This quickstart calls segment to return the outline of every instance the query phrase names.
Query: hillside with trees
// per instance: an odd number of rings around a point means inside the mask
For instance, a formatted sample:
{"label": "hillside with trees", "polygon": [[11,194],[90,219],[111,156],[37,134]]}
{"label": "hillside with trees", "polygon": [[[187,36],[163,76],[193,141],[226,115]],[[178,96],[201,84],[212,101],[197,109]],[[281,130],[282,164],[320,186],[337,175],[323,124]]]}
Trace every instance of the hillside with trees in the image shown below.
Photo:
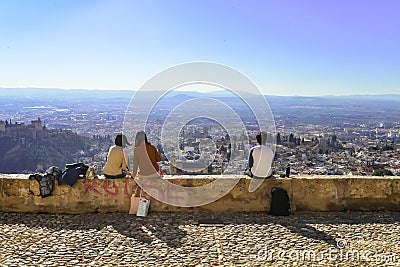
{"label": "hillside with trees", "polygon": [[45,170],[51,166],[57,166],[63,169],[66,163],[78,162],[82,153],[86,153],[87,157],[93,156],[97,151],[92,148],[106,149],[109,144],[108,138],[106,141],[98,137],[88,137],[79,135],[68,130],[49,130],[44,138],[35,138],[27,136],[21,137],[0,137],[0,173],[31,173],[37,171]]}

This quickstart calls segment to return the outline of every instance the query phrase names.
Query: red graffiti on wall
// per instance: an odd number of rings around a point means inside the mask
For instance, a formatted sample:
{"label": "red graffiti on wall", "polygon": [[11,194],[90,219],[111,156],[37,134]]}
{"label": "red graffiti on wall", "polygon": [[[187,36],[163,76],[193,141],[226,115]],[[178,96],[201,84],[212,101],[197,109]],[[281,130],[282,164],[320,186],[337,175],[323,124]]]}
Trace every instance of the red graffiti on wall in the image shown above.
{"label": "red graffiti on wall", "polygon": [[[119,193],[119,189],[118,185],[115,181],[111,180],[85,180],[84,184],[85,190],[85,192],[93,192],[99,195],[101,195],[104,193],[111,196],[116,197]],[[129,180],[125,179],[124,192],[125,196],[130,199],[131,195],[129,191]]]}
{"label": "red graffiti on wall", "polygon": [[124,192],[126,197],[130,198],[131,196],[130,192],[129,194],[128,183],[128,179],[126,179],[125,182],[125,187],[124,185],[125,189]]}
{"label": "red graffiti on wall", "polygon": [[[179,184],[179,181],[168,181],[167,183],[157,184],[152,183],[150,179],[149,181],[144,181],[141,183],[146,190],[151,192],[156,195],[151,199],[156,199],[160,201],[167,201],[175,200],[184,201],[186,196],[182,196],[179,191],[174,186],[174,184]],[[120,192],[117,182],[113,180],[85,180],[84,184],[85,190],[88,193],[93,192],[99,195],[108,195],[113,197],[117,197]],[[124,189],[124,193],[125,197],[130,198],[132,193],[129,189],[129,183],[130,179],[125,179]]]}
{"label": "red graffiti on wall", "polygon": [[151,181],[147,181],[149,182],[144,182],[142,183],[144,188],[148,189],[150,192],[153,189],[157,191],[157,199],[160,201],[180,200],[184,200],[184,196],[178,195],[180,193],[173,187],[174,182],[170,181],[166,183],[164,183],[160,186],[156,184],[152,184]]}
{"label": "red graffiti on wall", "polygon": [[106,180],[103,182],[103,186],[104,192],[105,192],[110,195],[115,196],[119,195],[118,194],[118,187],[115,182],[116,181],[112,181],[112,186],[113,184],[114,191],[110,191],[108,188],[109,185],[111,181],[110,180]]}
{"label": "red graffiti on wall", "polygon": [[96,188],[97,186],[97,180],[85,180],[84,185],[85,189],[85,193],[91,191],[95,192],[97,194],[101,195],[101,192]]}

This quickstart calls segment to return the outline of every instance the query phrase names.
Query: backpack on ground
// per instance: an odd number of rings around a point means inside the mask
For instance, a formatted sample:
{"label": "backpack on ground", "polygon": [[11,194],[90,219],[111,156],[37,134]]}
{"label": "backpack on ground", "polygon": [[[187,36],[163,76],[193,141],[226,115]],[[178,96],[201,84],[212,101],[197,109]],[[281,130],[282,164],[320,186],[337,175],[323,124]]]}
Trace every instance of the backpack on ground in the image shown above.
{"label": "backpack on ground", "polygon": [[271,215],[282,216],[286,216],[290,215],[291,212],[290,207],[290,202],[289,197],[287,191],[281,188],[275,187],[273,187],[271,191],[272,198],[271,200],[271,204],[269,214]]}

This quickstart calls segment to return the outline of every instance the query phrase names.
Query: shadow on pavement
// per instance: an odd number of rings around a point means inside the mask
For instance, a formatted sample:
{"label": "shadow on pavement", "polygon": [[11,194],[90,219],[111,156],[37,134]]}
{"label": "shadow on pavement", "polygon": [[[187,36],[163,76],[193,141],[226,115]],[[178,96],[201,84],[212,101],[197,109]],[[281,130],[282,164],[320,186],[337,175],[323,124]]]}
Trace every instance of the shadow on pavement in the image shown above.
{"label": "shadow on pavement", "polygon": [[[20,213],[8,213],[0,212],[0,224],[17,225],[23,224],[30,228],[37,227],[51,229],[55,231],[68,230],[78,230],[82,231],[95,229],[104,232],[104,238],[111,241],[106,232],[113,233],[114,229],[119,234],[125,237],[136,239],[139,243],[148,244],[156,240],[160,240],[166,243],[170,247],[179,247],[181,243],[181,239],[185,237],[187,233],[179,228],[181,222],[173,220],[174,215],[167,216],[163,219],[158,216],[138,217],[133,215],[118,213],[113,213],[79,214],[75,215],[65,214],[52,214]],[[97,236],[98,240],[103,236]]]}
{"label": "shadow on pavement", "polygon": [[255,224],[260,225],[279,225],[296,234],[336,246],[336,239],[340,237],[339,233],[327,233],[318,229],[318,225],[325,224],[333,225],[344,224],[354,225],[359,224],[391,224],[400,222],[400,212],[300,212],[290,216],[277,217],[271,216],[264,212],[240,213],[157,213],[153,213],[146,217],[137,217],[133,215],[119,213],[67,215],[63,214],[6,213],[0,212],[0,224],[17,225],[24,224],[30,228],[34,227],[49,228],[55,231],[66,230],[88,230],[95,229],[100,231],[106,229],[105,235],[96,238],[104,238],[111,233],[134,239],[143,244],[149,244],[155,242],[161,242],[172,248],[180,247],[184,239],[188,234],[181,226],[188,225],[203,227],[223,227],[227,225]]}

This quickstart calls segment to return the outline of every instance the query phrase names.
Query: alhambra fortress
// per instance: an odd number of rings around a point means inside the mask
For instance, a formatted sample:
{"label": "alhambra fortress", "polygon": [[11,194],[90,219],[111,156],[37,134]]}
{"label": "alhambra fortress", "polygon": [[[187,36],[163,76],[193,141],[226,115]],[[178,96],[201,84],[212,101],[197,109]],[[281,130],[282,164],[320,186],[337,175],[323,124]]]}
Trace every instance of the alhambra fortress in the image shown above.
{"label": "alhambra fortress", "polygon": [[40,118],[36,119],[38,120],[33,120],[30,124],[26,125],[25,123],[12,123],[11,119],[6,121],[0,120],[0,137],[15,137],[19,138],[26,137],[30,137],[35,139],[39,139],[44,137],[47,133],[46,128],[44,127]]}

